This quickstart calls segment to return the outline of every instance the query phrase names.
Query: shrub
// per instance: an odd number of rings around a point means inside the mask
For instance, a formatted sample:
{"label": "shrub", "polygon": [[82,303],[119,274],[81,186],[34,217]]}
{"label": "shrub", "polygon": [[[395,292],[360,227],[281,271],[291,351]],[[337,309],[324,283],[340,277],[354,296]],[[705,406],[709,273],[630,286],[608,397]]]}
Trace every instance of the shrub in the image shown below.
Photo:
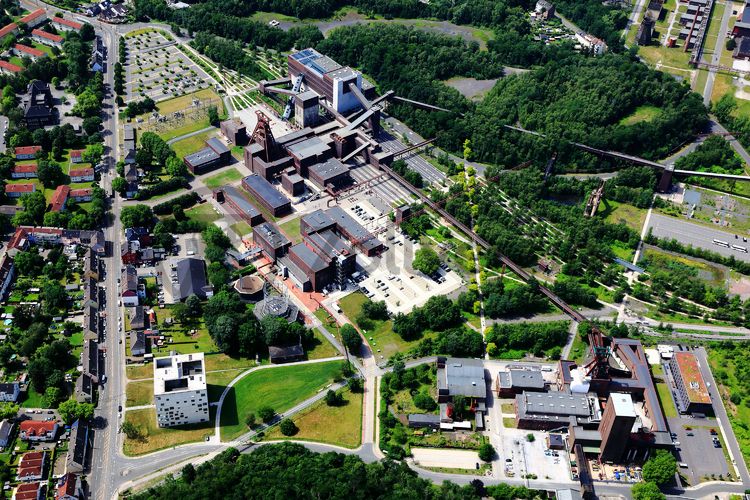
{"label": "shrub", "polygon": [[280,422],[279,428],[282,434],[286,436],[291,436],[297,433],[299,429],[293,421],[289,419],[285,419]]}

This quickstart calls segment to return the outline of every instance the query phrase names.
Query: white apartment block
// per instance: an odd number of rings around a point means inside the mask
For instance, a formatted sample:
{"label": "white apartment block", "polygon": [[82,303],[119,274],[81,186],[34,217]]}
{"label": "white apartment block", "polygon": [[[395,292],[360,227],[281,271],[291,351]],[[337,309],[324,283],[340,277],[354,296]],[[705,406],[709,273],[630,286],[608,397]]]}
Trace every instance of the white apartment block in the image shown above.
{"label": "white apartment block", "polygon": [[193,354],[183,354],[154,359],[154,394],[158,427],[166,427],[205,422],[209,422],[209,409],[203,352]]}

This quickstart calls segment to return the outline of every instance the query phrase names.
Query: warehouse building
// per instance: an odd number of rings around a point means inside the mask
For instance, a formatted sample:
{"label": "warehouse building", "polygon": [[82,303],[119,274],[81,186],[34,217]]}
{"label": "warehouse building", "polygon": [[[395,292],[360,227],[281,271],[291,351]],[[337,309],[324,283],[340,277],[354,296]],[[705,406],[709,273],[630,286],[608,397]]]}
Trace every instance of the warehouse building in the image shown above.
{"label": "warehouse building", "polygon": [[227,139],[231,143],[237,146],[243,146],[247,144],[249,139],[246,127],[239,119],[232,119],[221,122],[220,127],[221,132]]}
{"label": "warehouse building", "polygon": [[265,222],[253,228],[253,243],[259,247],[264,255],[271,261],[275,261],[280,257],[284,256],[291,245],[291,243],[286,236],[284,236],[276,226],[269,222]]}
{"label": "warehouse building", "polygon": [[203,174],[219,166],[222,166],[228,163],[231,157],[231,151],[218,138],[214,137],[206,141],[206,147],[197,152],[184,157],[184,161],[189,170],[195,175]]}
{"label": "warehouse building", "polygon": [[576,426],[587,426],[601,421],[601,413],[596,395],[592,393],[575,393],[567,391],[555,391],[551,392],[524,392],[516,396],[515,402],[516,412],[516,423],[518,428],[523,429],[550,430],[571,425]]}
{"label": "warehouse building", "polygon": [[495,389],[499,397],[503,398],[512,397],[525,391],[536,392],[542,392],[547,388],[541,370],[508,369],[508,370],[499,372],[495,384]]}
{"label": "warehouse building", "polygon": [[326,214],[335,222],[338,232],[367,256],[372,256],[380,253],[383,249],[383,243],[374,236],[364,227],[357,222],[339,206],[333,206],[326,211]]}
{"label": "warehouse building", "polygon": [[602,439],[600,460],[605,461],[619,461],[623,456],[628,444],[628,439],[622,437],[629,437],[638,419],[632,397],[626,393],[611,393],[608,399],[599,428]]}
{"label": "warehouse building", "polygon": [[286,191],[293,196],[298,196],[303,194],[305,190],[304,179],[291,168],[291,172],[286,172],[282,174],[281,179],[282,188]]}
{"label": "warehouse building", "polygon": [[232,186],[225,186],[214,191],[214,198],[220,203],[225,203],[230,207],[234,214],[242,218],[252,227],[262,223],[264,219],[260,211],[246,199],[242,193]]}
{"label": "warehouse building", "polygon": [[703,414],[712,413],[712,402],[705,382],[701,373],[699,364],[697,358],[692,352],[682,351],[677,351],[670,361],[669,364],[677,390],[677,403],[679,411],[684,414],[701,413]]}
{"label": "warehouse building", "polygon": [[339,188],[350,182],[349,167],[345,165],[339,160],[335,158],[330,158],[327,161],[310,166],[308,170],[308,176],[310,180],[321,189],[326,189],[329,185],[335,188]]}
{"label": "warehouse building", "polygon": [[437,361],[437,373],[438,403],[446,403],[452,401],[455,396],[459,395],[476,402],[485,403],[487,396],[487,389],[483,361],[474,359],[447,358],[438,356]]}
{"label": "warehouse building", "polygon": [[285,215],[291,211],[291,201],[285,196],[275,189],[273,185],[265,179],[257,175],[252,175],[244,178],[241,185],[257,200],[259,204],[274,216],[279,217]]}
{"label": "warehouse building", "polygon": [[349,245],[331,231],[328,230],[304,236],[304,241],[290,248],[288,257],[295,266],[289,266],[289,271],[298,287],[304,291],[312,290],[319,291],[330,285],[336,285],[340,288],[345,287],[345,280],[354,272],[356,255]]}

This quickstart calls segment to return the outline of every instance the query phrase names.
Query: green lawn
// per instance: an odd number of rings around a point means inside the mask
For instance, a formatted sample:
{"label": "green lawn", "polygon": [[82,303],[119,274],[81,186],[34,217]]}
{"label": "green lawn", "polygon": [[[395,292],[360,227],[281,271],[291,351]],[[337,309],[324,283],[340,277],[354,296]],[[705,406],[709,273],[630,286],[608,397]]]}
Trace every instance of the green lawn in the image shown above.
{"label": "green lawn", "polygon": [[243,367],[242,369],[236,369],[208,372],[206,375],[208,396],[209,402],[217,402],[219,399],[225,388],[232,380],[245,371]]}
{"label": "green lawn", "polygon": [[[378,363],[383,362],[397,352],[405,353],[412,347],[416,346],[421,339],[417,339],[413,341],[405,341],[397,334],[392,329],[392,321],[372,321],[373,326],[369,329],[361,329],[368,341],[372,349]],[[364,303],[369,300],[365,295],[360,292],[354,292],[339,300],[339,304],[344,314],[354,323]],[[425,332],[424,338],[435,334]]]}
{"label": "green lawn", "polygon": [[189,219],[199,221],[208,224],[220,219],[221,217],[214,209],[210,203],[203,203],[187,210],[185,210],[185,214]]}
{"label": "green lawn", "polygon": [[[305,345],[307,359],[312,360],[338,356],[340,354],[337,349],[333,346],[319,329],[315,328],[313,331],[313,338],[309,345]],[[330,333],[335,334],[335,331]]]}
{"label": "green lawn", "polygon": [[289,437],[283,436],[277,425],[269,431],[266,436],[268,440],[286,439],[305,440],[332,444],[352,448],[357,448],[361,444],[362,424],[362,410],[363,394],[346,391],[343,394],[345,402],[342,406],[329,406],[323,401],[318,402],[309,409],[293,417],[293,421],[299,429],[297,433]]}
{"label": "green lawn", "polygon": [[621,119],[620,124],[623,125],[632,125],[643,122],[650,122],[661,115],[661,109],[655,106],[647,105],[642,105],[635,109],[633,113]]}
{"label": "green lawn", "polygon": [[239,221],[229,226],[238,236],[242,237],[247,235],[252,232],[252,228],[247,222],[243,221]]}
{"label": "green lawn", "polygon": [[195,135],[178,141],[170,145],[175,152],[177,157],[181,159],[190,154],[192,154],[204,148],[206,140],[213,136],[215,132],[212,130]]}
{"label": "green lawn", "polygon": [[235,439],[247,431],[245,420],[248,414],[257,412],[261,406],[269,406],[277,412],[282,412],[311,397],[319,390],[330,383],[341,372],[341,361],[330,362],[262,369],[251,373],[231,388],[224,401],[221,416],[221,437],[223,441]]}
{"label": "green lawn", "polygon": [[126,367],[126,375],[129,380],[136,380],[143,379],[152,378],[154,374],[154,370],[152,364],[148,364],[136,365],[130,365]]}
{"label": "green lawn", "polygon": [[614,224],[622,223],[634,230],[639,234],[645,221],[647,210],[635,207],[634,206],[606,199],[604,199],[600,205],[596,216],[603,217],[608,222]]}
{"label": "green lawn", "polygon": [[211,189],[215,189],[219,187],[231,184],[242,179],[242,174],[234,168],[231,168],[223,172],[203,179],[204,184]]}
{"label": "green lawn", "polygon": [[154,384],[153,380],[144,380],[146,381],[130,382],[126,388],[126,406],[130,407],[135,406],[140,406],[154,404],[153,396],[153,390]]}
{"label": "green lawn", "polygon": [[[25,395],[25,398],[21,401],[20,406],[23,408],[40,408],[44,407],[43,400],[43,395],[38,393],[29,386]],[[23,393],[22,396],[23,399]]]}
{"label": "green lawn", "polygon": [[294,244],[298,243],[303,240],[300,234],[300,229],[301,217],[295,217],[280,225],[279,227],[290,240]]}
{"label": "green lawn", "polygon": [[214,430],[213,419],[214,411],[212,407],[210,421],[199,424],[162,428],[158,427],[154,408],[138,410],[125,411],[125,421],[132,423],[141,431],[141,437],[137,439],[124,438],[123,453],[128,456],[136,456],[192,442],[203,441],[206,436],[212,435]]}
{"label": "green lawn", "polygon": [[671,396],[669,386],[663,382],[659,382],[655,384],[656,386],[657,392],[660,403],[666,417],[677,417],[678,414]]}

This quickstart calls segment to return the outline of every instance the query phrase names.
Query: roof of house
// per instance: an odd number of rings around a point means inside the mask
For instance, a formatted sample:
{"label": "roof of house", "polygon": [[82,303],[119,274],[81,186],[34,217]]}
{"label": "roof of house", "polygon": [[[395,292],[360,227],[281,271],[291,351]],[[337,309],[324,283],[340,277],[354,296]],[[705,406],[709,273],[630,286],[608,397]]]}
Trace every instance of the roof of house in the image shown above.
{"label": "roof of house", "polygon": [[197,258],[190,257],[179,260],[176,264],[177,279],[178,281],[176,288],[173,283],[173,297],[180,300],[188,297],[193,294],[200,296],[205,296],[205,290],[207,286],[206,269],[204,260]]}
{"label": "roof of house", "polygon": [[7,441],[11,434],[14,427],[14,423],[9,420],[3,420],[0,424],[0,440]]}
{"label": "roof of house", "polygon": [[11,382],[9,383],[0,383],[0,393],[8,394],[15,393],[15,391],[19,389],[19,383],[17,382]]}
{"label": "roof of house", "polygon": [[46,453],[42,450],[37,452],[29,452],[22,455],[18,466],[17,477],[22,480],[25,478],[37,478],[41,476],[43,471]]}
{"label": "roof of house", "polygon": [[80,189],[71,190],[69,194],[69,195],[74,198],[82,197],[91,196],[93,192],[93,188],[82,188]]}
{"label": "roof of house", "polygon": [[441,419],[440,415],[434,414],[408,414],[407,417],[409,423],[423,423],[436,425],[441,423]]}
{"label": "roof of house", "polygon": [[50,201],[51,211],[56,212],[62,210],[70,194],[71,188],[67,185],[62,185],[57,187]]}
{"label": "roof of house", "polygon": [[135,267],[131,265],[126,265],[122,273],[123,290],[136,291],[138,287],[138,278],[137,271]]}
{"label": "roof of house", "polygon": [[71,150],[70,152],[70,156],[71,158],[75,157],[77,158],[81,157],[84,151],[85,150]]}
{"label": "roof of house", "polygon": [[750,37],[740,37],[737,46],[734,51],[734,55],[745,54],[750,54]]}
{"label": "roof of house", "polygon": [[38,166],[34,164],[29,164],[25,165],[16,165],[12,168],[12,172],[15,173],[28,173],[37,172],[38,168]]}
{"label": "roof of house", "polygon": [[130,333],[131,351],[138,350],[145,350],[145,333],[141,330],[132,330]]}
{"label": "roof of house", "polygon": [[26,45],[20,44],[15,44],[14,47],[15,50],[28,54],[35,57],[41,57],[47,54],[43,51]]}
{"label": "roof of house", "polygon": [[54,432],[58,422],[52,421],[44,421],[26,420],[20,423],[20,430],[28,436],[36,436],[43,435]]}
{"label": "roof of house", "polygon": [[14,153],[16,156],[21,155],[27,155],[31,154],[32,155],[37,153],[37,152],[42,150],[42,147],[38,145],[31,146],[23,146],[14,148]]}
{"label": "roof of house", "polygon": [[66,462],[69,465],[77,465],[82,469],[85,462],[86,453],[89,439],[89,425],[79,419],[74,422],[71,427],[70,442]]}
{"label": "roof of house", "polygon": [[231,186],[225,186],[221,188],[225,197],[230,199],[241,210],[249,217],[254,218],[261,215],[261,212],[251,203],[235,188]]}
{"label": "roof of house", "polygon": [[587,417],[591,415],[591,410],[587,394],[583,393],[572,393],[567,391],[551,392],[525,392],[517,396],[516,400],[520,413],[538,414],[543,414],[563,416],[568,416]]}
{"label": "roof of house", "polygon": [[77,30],[81,29],[83,25],[80,23],[73,21],[60,17],[54,16],[51,21],[54,23],[61,24]]}
{"label": "roof of house", "polygon": [[678,367],[686,392],[691,403],[702,403],[711,404],[711,399],[709,394],[699,366],[697,358],[693,353],[685,351],[679,351],[674,353],[674,359]]}
{"label": "roof of house", "polygon": [[268,346],[270,360],[304,356],[304,350],[301,344],[286,346]]}
{"label": "roof of house", "polygon": [[56,486],[55,498],[57,499],[66,497],[67,496],[76,496],[77,488],[78,476],[73,473],[67,473],[60,477]]}
{"label": "roof of house", "polygon": [[13,496],[16,500],[35,500],[40,497],[40,490],[42,484],[39,482],[33,482],[29,483],[23,483],[16,487]]}
{"label": "roof of house", "polygon": [[18,28],[17,24],[13,23],[11,23],[6,25],[0,29],[0,38],[4,37],[12,32],[17,30]]}
{"label": "roof of house", "polygon": [[130,317],[129,319],[131,328],[136,329],[141,329],[145,328],[145,308],[141,305],[131,308]]}
{"label": "roof of house", "polygon": [[349,167],[336,158],[331,158],[324,162],[316,164],[309,167],[309,173],[318,177],[325,182],[330,179],[340,176],[349,172]]}
{"label": "roof of house", "polygon": [[94,169],[89,167],[89,168],[72,169],[68,172],[70,177],[75,177],[90,176],[94,174]]}
{"label": "roof of house", "polygon": [[18,183],[14,184],[7,184],[5,188],[6,194],[7,192],[20,193],[32,193],[35,189],[35,184],[31,183]]}
{"label": "roof of house", "polygon": [[381,244],[367,229],[356,221],[339,206],[334,206],[326,210],[326,214],[336,223],[340,231],[346,233],[345,236],[351,241],[356,241],[358,245],[366,247],[375,247]]}
{"label": "roof of house", "polygon": [[19,22],[26,24],[42,16],[46,15],[46,11],[41,8],[31,12],[25,16],[19,19]]}
{"label": "roof of house", "polygon": [[450,396],[461,395],[468,397],[475,397],[486,398],[486,390],[484,366],[481,360],[452,358],[448,358],[445,362],[445,368],[438,370],[438,389],[443,390],[447,389]]}
{"label": "roof of house", "polygon": [[243,182],[253,193],[255,195],[261,198],[271,207],[275,209],[290,204],[290,200],[273,187],[273,185],[265,179],[257,175],[251,175],[244,178]]}
{"label": "roof of house", "polygon": [[352,255],[354,253],[351,247],[345,241],[340,238],[331,230],[325,230],[305,236],[304,240],[315,252],[324,257],[330,258],[337,254],[344,256]]}
{"label": "roof of house", "polygon": [[24,69],[21,67],[6,61],[0,60],[0,68],[2,68],[15,73],[22,71]]}
{"label": "roof of house", "polygon": [[520,370],[512,369],[507,371],[501,372],[499,374],[500,387],[516,388],[521,389],[543,389],[545,385],[541,370]]}
{"label": "roof of house", "polygon": [[38,29],[34,29],[32,32],[32,35],[38,36],[49,40],[57,43],[61,43],[64,39],[62,36],[54,34]]}

